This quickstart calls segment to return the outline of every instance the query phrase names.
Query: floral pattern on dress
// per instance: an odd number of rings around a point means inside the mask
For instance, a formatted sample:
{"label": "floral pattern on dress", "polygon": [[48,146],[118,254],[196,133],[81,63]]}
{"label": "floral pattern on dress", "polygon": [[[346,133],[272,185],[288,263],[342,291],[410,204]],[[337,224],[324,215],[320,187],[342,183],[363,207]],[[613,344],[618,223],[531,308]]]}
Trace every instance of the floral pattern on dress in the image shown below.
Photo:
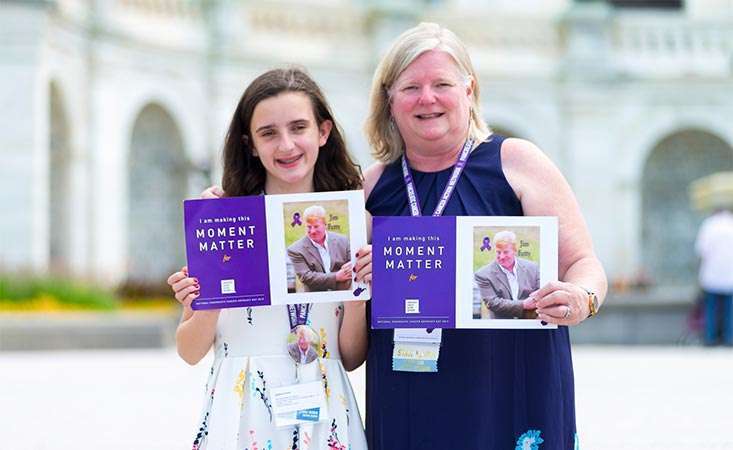
{"label": "floral pattern on dress", "polygon": [[236,382],[235,380],[233,391],[238,395],[240,403],[240,409],[244,406],[244,388],[246,380],[246,373],[244,370],[240,370]]}
{"label": "floral pattern on dress", "polygon": [[256,434],[255,430],[249,430],[250,440],[250,447],[247,449],[244,450],[259,450],[257,443]]}
{"label": "floral pattern on dress", "polygon": [[347,450],[347,447],[339,441],[337,430],[338,426],[337,427],[336,419],[333,419],[331,426],[331,430],[330,434],[328,438],[327,444],[330,450]]}
{"label": "floral pattern on dress", "polygon": [[[310,318],[317,336],[332,340],[326,342],[327,358],[318,358],[314,364],[299,366],[294,365],[284,342],[288,336],[289,326],[288,310],[283,307],[252,308],[253,323],[249,325],[247,308],[222,310],[218,320],[214,355],[215,359],[208,372],[203,409],[193,434],[196,438],[194,450],[332,450],[328,443],[333,418],[338,422],[338,435],[333,443],[344,445],[349,450],[366,450],[366,445],[354,398],[341,363],[332,356],[330,344],[337,344],[340,321],[334,314],[335,304],[314,304]],[[320,382],[324,392],[328,391],[334,402],[329,401],[328,414],[322,422],[293,431],[294,427],[277,427],[275,421],[273,387],[309,382]],[[322,355],[324,349],[320,342],[317,346]],[[256,431],[256,437],[250,434],[250,430]]]}
{"label": "floral pattern on dress", "polygon": [[319,357],[324,358],[328,358],[330,355],[327,348],[327,334],[325,328],[320,328],[319,332],[320,336],[321,344],[320,348],[318,349],[318,353]]}
{"label": "floral pattern on dress", "polygon": [[258,397],[258,393],[256,387],[256,380],[250,373],[249,380],[249,389],[250,395],[253,400],[256,400]]}
{"label": "floral pattern on dress", "polygon": [[272,407],[268,396],[267,395],[266,386],[266,382],[263,371],[257,371],[257,375],[261,382],[261,388],[256,386],[256,390],[259,394],[260,398],[268,411],[270,422],[272,423],[273,416],[272,415]]}
{"label": "floral pattern on dress", "polygon": [[338,394],[338,398],[340,403],[341,403],[345,410],[346,414],[346,418],[347,428],[350,422],[349,417],[349,412],[348,404],[347,400],[345,396],[341,394]]}
{"label": "floral pattern on dress", "polygon": [[542,431],[538,430],[529,430],[521,435],[518,439],[516,443],[515,450],[539,450],[540,444],[545,441],[540,437]]}
{"label": "floral pattern on dress", "polygon": [[205,415],[201,425],[195,438],[193,443],[192,450],[198,450],[202,444],[205,438],[208,434],[208,419],[209,415],[208,411]]}
{"label": "floral pattern on dress", "polygon": [[328,383],[327,370],[325,364],[320,360],[318,361],[321,373],[324,390],[326,398],[329,399],[330,397],[330,389]]}

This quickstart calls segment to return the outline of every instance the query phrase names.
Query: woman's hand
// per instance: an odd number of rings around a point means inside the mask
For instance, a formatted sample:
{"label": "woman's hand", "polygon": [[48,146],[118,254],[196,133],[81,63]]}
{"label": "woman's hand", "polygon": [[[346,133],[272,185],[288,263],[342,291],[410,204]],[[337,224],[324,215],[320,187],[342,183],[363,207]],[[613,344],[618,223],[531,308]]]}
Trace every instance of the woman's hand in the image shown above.
{"label": "woman's hand", "polygon": [[540,289],[531,294],[529,298],[533,297],[537,307],[538,318],[543,321],[560,325],[577,325],[589,316],[588,294],[584,289],[574,284],[560,281],[554,281],[548,283]]}
{"label": "woman's hand", "polygon": [[192,301],[196,299],[200,294],[200,287],[197,279],[189,277],[188,274],[187,267],[185,266],[179,271],[174,273],[167,279],[167,283],[173,290],[175,298],[185,307],[190,307]]}
{"label": "woman's hand", "polygon": [[355,276],[355,281],[360,282],[364,282],[371,285],[372,279],[372,245],[368,244],[359,249],[356,254],[357,258],[354,268]]}

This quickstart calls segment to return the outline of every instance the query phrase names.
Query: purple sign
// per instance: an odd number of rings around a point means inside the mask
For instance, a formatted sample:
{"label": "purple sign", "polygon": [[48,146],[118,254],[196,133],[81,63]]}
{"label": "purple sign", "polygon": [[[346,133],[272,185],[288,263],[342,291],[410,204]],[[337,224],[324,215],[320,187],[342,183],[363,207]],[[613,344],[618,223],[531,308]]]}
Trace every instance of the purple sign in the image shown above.
{"label": "purple sign", "polygon": [[188,200],[184,202],[184,217],[186,248],[189,276],[198,278],[200,286],[200,296],[191,304],[194,310],[270,305],[270,300],[265,205],[264,196],[251,196],[216,199]]}
{"label": "purple sign", "polygon": [[373,286],[371,328],[455,328],[456,266],[456,217],[400,217],[373,217]]}

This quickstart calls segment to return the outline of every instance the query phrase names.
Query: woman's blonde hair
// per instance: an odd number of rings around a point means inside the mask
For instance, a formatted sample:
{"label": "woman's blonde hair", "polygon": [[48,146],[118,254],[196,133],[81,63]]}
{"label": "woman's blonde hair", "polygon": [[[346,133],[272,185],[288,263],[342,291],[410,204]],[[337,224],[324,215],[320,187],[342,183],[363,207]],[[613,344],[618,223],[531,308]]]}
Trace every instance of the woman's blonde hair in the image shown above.
{"label": "woman's blonde hair", "polygon": [[414,60],[427,51],[434,50],[444,51],[452,57],[458,70],[467,82],[474,81],[474,86],[471,102],[471,110],[469,120],[469,136],[478,142],[482,141],[491,133],[481,114],[479,88],[476,74],[465,46],[453,32],[437,24],[424,22],[406,31],[398,37],[379,64],[375,72],[370,95],[369,112],[365,125],[365,132],[372,149],[373,158],[385,163],[393,162],[403,154],[404,142],[391,116],[390,107],[390,89],[398,77]]}

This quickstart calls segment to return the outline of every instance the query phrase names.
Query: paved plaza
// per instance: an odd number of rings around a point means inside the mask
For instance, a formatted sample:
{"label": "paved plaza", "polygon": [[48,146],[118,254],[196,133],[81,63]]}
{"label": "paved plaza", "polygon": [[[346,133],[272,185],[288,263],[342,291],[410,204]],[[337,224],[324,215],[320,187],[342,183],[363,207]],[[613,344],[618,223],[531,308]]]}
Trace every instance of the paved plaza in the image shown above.
{"label": "paved plaza", "polygon": [[[173,349],[157,350],[111,351],[15,352],[0,353],[0,449],[25,450],[180,450],[189,449],[203,396],[203,386],[212,355],[195,367],[189,367],[178,358]],[[602,347],[577,346],[573,349],[576,380],[576,401],[581,448],[585,450],[658,449],[733,449],[733,350],[696,348]],[[363,407],[364,385],[362,368],[352,374],[352,382]]]}

